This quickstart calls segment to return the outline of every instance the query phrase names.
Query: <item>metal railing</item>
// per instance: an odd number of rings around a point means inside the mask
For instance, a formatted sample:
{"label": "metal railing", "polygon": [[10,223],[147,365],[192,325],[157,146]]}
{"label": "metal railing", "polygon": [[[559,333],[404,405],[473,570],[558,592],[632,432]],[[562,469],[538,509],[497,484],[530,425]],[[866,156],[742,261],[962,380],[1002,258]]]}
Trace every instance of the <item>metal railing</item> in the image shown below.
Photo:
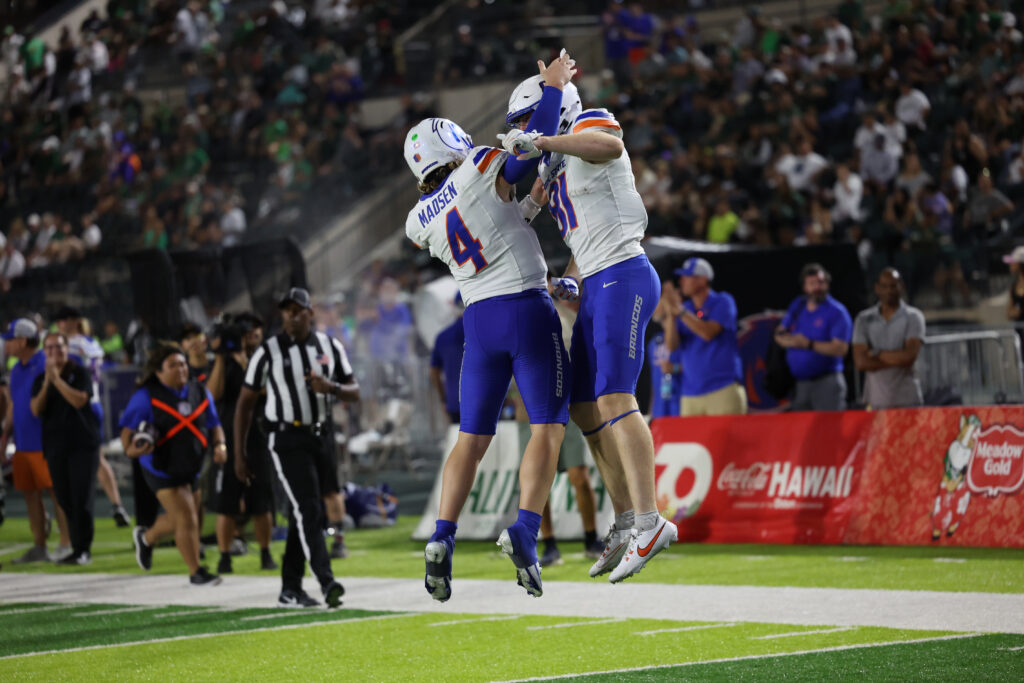
{"label": "metal railing", "polygon": [[926,336],[916,367],[927,403],[945,402],[976,405],[1024,402],[1024,375],[1021,357],[1021,339],[1016,329],[1008,328],[967,331],[955,331]]}

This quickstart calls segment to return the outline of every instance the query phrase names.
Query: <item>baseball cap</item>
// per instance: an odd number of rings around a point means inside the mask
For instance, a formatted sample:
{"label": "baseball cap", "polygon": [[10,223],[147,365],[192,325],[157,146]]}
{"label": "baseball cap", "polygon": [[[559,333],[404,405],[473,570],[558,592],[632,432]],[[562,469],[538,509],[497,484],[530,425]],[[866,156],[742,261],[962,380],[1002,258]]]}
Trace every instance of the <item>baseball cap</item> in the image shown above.
{"label": "baseball cap", "polygon": [[23,339],[34,339],[38,337],[38,329],[34,322],[26,318],[18,318],[11,322],[2,336],[4,340]]}
{"label": "baseball cap", "polygon": [[674,274],[678,276],[690,276],[705,277],[709,281],[713,280],[714,276],[714,272],[712,266],[707,260],[697,257],[691,257],[685,261],[681,267],[674,270]]}
{"label": "baseball cap", "polygon": [[289,289],[287,294],[281,298],[278,304],[280,309],[290,303],[295,303],[304,308],[312,309],[311,297],[309,293],[306,289],[299,287],[294,287]]}
{"label": "baseball cap", "polygon": [[1024,263],[1024,246],[1019,246],[1014,248],[1011,253],[1003,257],[1003,262],[1008,264],[1013,263]]}

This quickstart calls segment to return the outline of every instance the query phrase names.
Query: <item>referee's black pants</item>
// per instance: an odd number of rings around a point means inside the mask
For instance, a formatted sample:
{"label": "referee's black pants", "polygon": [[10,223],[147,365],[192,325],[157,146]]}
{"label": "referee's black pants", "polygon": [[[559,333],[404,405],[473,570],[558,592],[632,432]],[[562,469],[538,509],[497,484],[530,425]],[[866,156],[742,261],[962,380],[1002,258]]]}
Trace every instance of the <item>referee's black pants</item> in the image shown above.
{"label": "referee's black pants", "polygon": [[290,504],[288,535],[282,563],[282,590],[300,591],[306,561],[323,590],[334,580],[323,532],[325,514],[317,467],[324,444],[323,439],[309,431],[297,430],[270,433],[268,444],[271,460]]}
{"label": "referee's black pants", "polygon": [[94,536],[94,506],[96,483],[96,474],[99,464],[99,445],[77,449],[49,452],[45,454],[53,485],[54,494],[68,521],[68,530],[73,552],[77,555],[90,551]]}

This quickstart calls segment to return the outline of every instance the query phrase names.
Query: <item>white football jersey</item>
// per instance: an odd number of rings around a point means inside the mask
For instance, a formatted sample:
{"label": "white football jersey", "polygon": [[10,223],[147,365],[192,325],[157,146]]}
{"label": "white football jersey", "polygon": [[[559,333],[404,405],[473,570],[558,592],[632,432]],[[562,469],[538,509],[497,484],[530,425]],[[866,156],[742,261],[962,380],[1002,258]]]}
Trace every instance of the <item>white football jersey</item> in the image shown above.
{"label": "white football jersey", "polygon": [[547,268],[536,233],[525,221],[516,202],[505,202],[497,195],[496,180],[509,154],[499,149],[481,146],[473,148],[463,163],[431,194],[422,196],[408,216],[406,224],[407,237],[447,265],[457,282],[466,305],[488,298],[535,289],[546,289]]}
{"label": "white football jersey", "polygon": [[[549,208],[555,218],[562,236],[571,251],[582,276],[587,278],[613,265],[645,253],[640,243],[647,227],[648,217],[641,198],[637,191],[628,153],[624,152],[620,157],[603,163],[592,163],[574,156],[553,154],[541,164],[539,171],[550,195]],[[570,128],[571,133],[593,130],[600,130],[622,138],[621,128],[611,113],[603,109],[588,109],[578,115]]]}

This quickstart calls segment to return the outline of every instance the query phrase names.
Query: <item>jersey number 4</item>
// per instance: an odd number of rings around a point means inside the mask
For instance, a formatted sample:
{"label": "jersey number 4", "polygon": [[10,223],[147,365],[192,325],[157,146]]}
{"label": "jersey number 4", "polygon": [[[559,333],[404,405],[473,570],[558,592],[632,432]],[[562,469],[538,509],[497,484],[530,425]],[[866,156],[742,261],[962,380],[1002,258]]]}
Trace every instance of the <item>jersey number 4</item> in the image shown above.
{"label": "jersey number 4", "polygon": [[446,229],[448,242],[455,262],[460,266],[471,260],[478,273],[489,264],[482,253],[482,244],[469,231],[457,209],[453,208],[446,215]]}
{"label": "jersey number 4", "polygon": [[562,172],[551,184],[549,190],[550,199],[549,204],[550,211],[558,223],[561,236],[564,240],[568,232],[577,228],[578,224],[574,208],[568,196],[566,173]]}

